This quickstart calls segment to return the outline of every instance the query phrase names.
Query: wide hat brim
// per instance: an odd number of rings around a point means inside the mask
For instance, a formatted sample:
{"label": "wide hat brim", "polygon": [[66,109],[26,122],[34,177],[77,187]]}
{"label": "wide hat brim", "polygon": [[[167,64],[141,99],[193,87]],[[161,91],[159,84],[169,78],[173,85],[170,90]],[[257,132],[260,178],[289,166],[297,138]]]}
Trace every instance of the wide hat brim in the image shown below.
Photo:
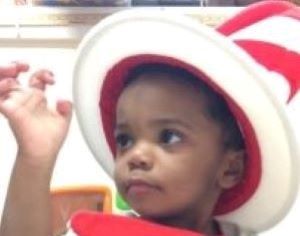
{"label": "wide hat brim", "polygon": [[227,100],[240,125],[245,137],[248,155],[245,182],[219,200],[217,215],[222,220],[235,223],[242,228],[257,232],[270,228],[284,217],[294,201],[297,189],[298,181],[297,173],[298,169],[298,149],[286,113],[285,106],[269,88],[266,82],[267,72],[259,66],[242,50],[227,38],[213,30],[190,19],[168,14],[162,11],[131,10],[126,12],[121,12],[107,18],[94,27],[86,36],[79,47],[74,69],[74,103],[77,116],[82,132],[87,143],[97,160],[108,174],[112,176],[114,165],[113,153],[114,145],[112,136],[116,102],[122,90],[125,77],[129,70],[142,63],[155,62],[160,62],[182,67],[203,78]]}

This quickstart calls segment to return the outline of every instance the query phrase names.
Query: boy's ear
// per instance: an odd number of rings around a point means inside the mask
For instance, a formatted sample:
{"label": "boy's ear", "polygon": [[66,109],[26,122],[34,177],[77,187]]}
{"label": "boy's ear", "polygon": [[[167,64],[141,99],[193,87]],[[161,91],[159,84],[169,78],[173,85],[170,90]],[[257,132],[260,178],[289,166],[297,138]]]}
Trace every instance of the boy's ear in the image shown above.
{"label": "boy's ear", "polygon": [[245,162],[246,154],[245,150],[228,150],[225,155],[221,166],[218,178],[219,187],[222,189],[229,189],[233,187],[241,181],[243,177],[244,173],[244,166]]}

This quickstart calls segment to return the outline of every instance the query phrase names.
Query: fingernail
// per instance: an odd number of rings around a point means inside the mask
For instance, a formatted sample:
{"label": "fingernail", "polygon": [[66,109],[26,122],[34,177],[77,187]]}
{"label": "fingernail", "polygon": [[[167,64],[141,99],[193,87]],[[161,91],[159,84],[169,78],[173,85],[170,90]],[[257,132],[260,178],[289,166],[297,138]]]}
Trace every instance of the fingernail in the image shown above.
{"label": "fingernail", "polygon": [[6,78],[6,83],[9,85],[15,84],[15,80],[12,78],[8,78],[7,80]]}
{"label": "fingernail", "polygon": [[54,76],[54,73],[52,71],[48,71],[49,75]]}

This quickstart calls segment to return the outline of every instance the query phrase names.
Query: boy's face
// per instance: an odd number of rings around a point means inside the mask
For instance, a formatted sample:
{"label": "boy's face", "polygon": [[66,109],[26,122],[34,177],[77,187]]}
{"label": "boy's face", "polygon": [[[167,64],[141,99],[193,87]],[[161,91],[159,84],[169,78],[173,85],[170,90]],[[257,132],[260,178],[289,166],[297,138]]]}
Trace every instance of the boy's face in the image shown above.
{"label": "boy's face", "polygon": [[221,191],[220,180],[224,170],[224,162],[227,154],[223,147],[223,140],[222,131],[218,124],[207,118],[204,111],[205,107],[204,97],[189,84],[181,84],[162,74],[153,76],[143,75],[125,89],[118,102],[117,107],[116,127],[115,134],[117,145],[115,172],[115,180],[121,194],[133,209],[146,218],[158,218],[189,214],[204,215],[210,215]]}

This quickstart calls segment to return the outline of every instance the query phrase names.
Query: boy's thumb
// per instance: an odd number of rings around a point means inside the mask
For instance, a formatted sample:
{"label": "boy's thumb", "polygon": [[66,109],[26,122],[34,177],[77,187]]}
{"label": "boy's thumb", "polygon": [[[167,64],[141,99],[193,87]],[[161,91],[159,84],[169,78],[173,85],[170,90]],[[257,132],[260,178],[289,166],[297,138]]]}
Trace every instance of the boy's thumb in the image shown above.
{"label": "boy's thumb", "polygon": [[70,101],[64,100],[60,100],[58,101],[57,102],[56,109],[59,114],[65,118],[69,120],[71,119],[72,113],[72,103]]}

